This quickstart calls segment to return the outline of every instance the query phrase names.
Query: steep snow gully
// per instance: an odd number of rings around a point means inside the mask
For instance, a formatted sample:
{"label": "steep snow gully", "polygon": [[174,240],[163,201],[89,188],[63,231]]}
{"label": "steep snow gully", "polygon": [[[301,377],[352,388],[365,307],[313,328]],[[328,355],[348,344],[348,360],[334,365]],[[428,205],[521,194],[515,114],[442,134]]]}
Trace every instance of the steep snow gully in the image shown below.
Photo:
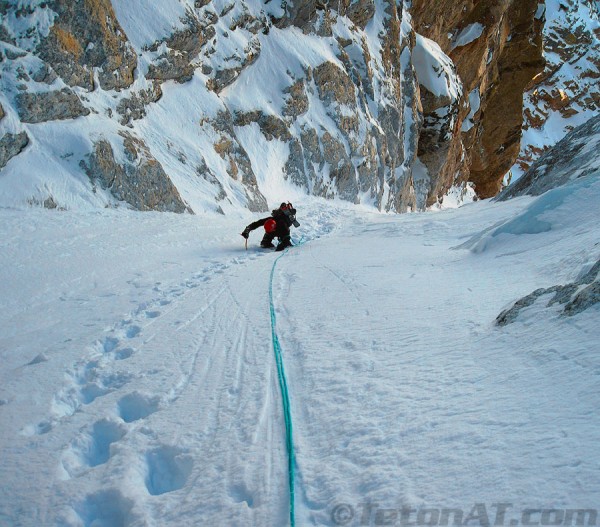
{"label": "steep snow gully", "polygon": [[252,216],[224,217],[125,212],[0,211],[0,482],[0,526],[126,527],[337,525],[444,525],[444,509],[466,526],[494,524],[495,505],[506,504],[502,526],[521,525],[522,510],[554,510],[566,521],[568,510],[594,510],[598,494],[600,375],[598,304],[569,317],[544,294],[526,306],[505,326],[495,324],[499,314],[536,289],[574,283],[600,259],[598,212],[600,181],[590,177],[556,199],[524,197],[505,202],[477,202],[455,210],[396,216],[310,199],[297,203],[301,228],[293,234],[309,241],[280,257],[257,248],[256,232],[246,252],[239,232]]}

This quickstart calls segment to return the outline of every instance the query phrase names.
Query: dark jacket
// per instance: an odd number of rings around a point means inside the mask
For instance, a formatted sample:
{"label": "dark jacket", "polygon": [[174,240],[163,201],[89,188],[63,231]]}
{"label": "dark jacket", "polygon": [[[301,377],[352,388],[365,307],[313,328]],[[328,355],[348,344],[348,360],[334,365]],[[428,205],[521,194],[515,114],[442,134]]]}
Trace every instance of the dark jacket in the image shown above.
{"label": "dark jacket", "polygon": [[272,216],[260,219],[248,225],[245,230],[249,232],[263,226],[266,222],[268,220],[272,218],[276,220],[276,230],[270,234],[271,239],[277,237],[281,239],[290,236],[290,228],[294,221],[280,209],[272,210]]}

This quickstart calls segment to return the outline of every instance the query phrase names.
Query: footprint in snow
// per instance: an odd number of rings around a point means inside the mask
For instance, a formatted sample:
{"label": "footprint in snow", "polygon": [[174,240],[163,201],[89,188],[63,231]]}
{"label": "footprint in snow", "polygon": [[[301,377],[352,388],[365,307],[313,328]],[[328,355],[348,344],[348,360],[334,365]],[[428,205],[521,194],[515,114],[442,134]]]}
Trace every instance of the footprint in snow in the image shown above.
{"label": "footprint in snow", "polygon": [[138,325],[133,325],[126,330],[126,334],[127,338],[131,339],[136,337],[137,336],[141,333],[141,329]]}
{"label": "footprint in snow", "polygon": [[[122,360],[128,358],[132,355],[134,350],[131,348],[118,349],[121,344],[121,339],[111,336],[105,338],[101,341],[98,342],[99,349],[106,355],[112,355],[115,360]],[[128,339],[133,339],[141,333],[141,327],[134,325],[127,328],[121,336],[123,336]],[[151,312],[150,314],[146,313],[147,318],[152,318],[159,315],[161,312]]]}
{"label": "footprint in snow", "polygon": [[126,429],[118,423],[106,419],[102,419],[94,423],[90,429],[85,431],[72,441],[68,448],[64,453],[62,457],[62,465],[70,477],[76,477],[82,475],[87,469],[101,465],[107,462],[111,458],[110,446],[121,439],[126,433]]}
{"label": "footprint in snow", "polygon": [[47,433],[51,431],[54,425],[49,421],[41,421],[40,423],[27,425],[20,432],[22,435],[30,437],[36,435],[42,435]]}
{"label": "footprint in snow", "polygon": [[147,490],[150,494],[155,496],[178,490],[183,488],[193,468],[193,458],[182,449],[172,446],[164,445],[146,453],[147,474],[145,482]]}
{"label": "footprint in snow", "polygon": [[130,358],[134,353],[134,349],[132,348],[125,348],[115,351],[115,352],[114,356],[115,360],[124,360]]}
{"label": "footprint in snow", "polygon": [[102,342],[102,346],[104,353],[109,353],[113,351],[119,344],[119,339],[114,337],[106,337]]}
{"label": "footprint in snow", "polygon": [[133,378],[132,374],[121,372],[103,374],[96,369],[97,361],[91,361],[80,372],[73,375],[73,385],[69,387],[64,388],[55,395],[51,406],[51,410],[55,417],[60,418],[73,415],[82,405],[88,405],[94,402],[96,399],[123,387]]}
{"label": "footprint in snow", "polygon": [[247,488],[243,482],[241,483],[231,485],[228,492],[231,498],[237,503],[246,503],[249,508],[252,508],[254,503],[254,498],[251,492]]}
{"label": "footprint in snow", "polygon": [[89,495],[80,503],[74,507],[75,511],[81,520],[84,527],[102,526],[123,527],[134,524],[133,511],[134,503],[132,499],[127,498],[117,489],[107,489]]}
{"label": "footprint in snow", "polygon": [[117,404],[119,416],[127,423],[133,422],[147,417],[159,409],[160,398],[157,396],[150,396],[137,392],[133,392],[121,398]]}

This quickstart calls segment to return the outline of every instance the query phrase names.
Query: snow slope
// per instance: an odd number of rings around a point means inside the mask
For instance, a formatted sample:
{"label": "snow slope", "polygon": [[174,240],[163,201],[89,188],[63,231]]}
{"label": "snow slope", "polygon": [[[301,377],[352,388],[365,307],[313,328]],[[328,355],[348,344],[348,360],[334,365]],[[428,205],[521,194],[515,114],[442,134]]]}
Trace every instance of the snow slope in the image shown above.
{"label": "snow slope", "polygon": [[[569,318],[539,300],[505,328],[495,325],[497,314],[534,289],[570,282],[600,258],[598,215],[600,181],[596,178],[541,207],[530,196],[501,203],[479,202],[451,211],[395,216],[313,200],[296,203],[301,226],[293,235],[307,242],[279,259],[273,284],[277,324],[290,393],[296,455],[296,525],[399,525],[400,508],[460,508],[467,516],[475,504],[512,503],[511,513],[525,508],[592,508],[598,496],[600,377],[598,305]],[[8,526],[280,526],[288,524],[289,502],[284,421],[271,338],[268,286],[275,255],[256,248],[260,235],[253,232],[247,252],[238,233],[252,216],[217,217],[106,211],[95,212],[15,211],[0,209],[0,482],[0,524]]]}

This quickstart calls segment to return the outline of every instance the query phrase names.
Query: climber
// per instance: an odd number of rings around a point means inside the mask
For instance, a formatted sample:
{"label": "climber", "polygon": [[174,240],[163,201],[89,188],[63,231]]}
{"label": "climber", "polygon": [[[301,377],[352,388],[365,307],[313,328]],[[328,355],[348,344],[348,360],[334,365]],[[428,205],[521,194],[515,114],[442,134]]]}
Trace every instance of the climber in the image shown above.
{"label": "climber", "polygon": [[290,230],[290,226],[299,227],[299,223],[296,219],[296,210],[291,203],[283,202],[278,209],[273,210],[271,216],[256,221],[248,225],[241,234],[247,240],[251,231],[264,225],[265,233],[261,242],[260,246],[264,248],[273,248],[273,238],[278,237],[278,244],[275,251],[281,251],[293,245],[291,241]]}

